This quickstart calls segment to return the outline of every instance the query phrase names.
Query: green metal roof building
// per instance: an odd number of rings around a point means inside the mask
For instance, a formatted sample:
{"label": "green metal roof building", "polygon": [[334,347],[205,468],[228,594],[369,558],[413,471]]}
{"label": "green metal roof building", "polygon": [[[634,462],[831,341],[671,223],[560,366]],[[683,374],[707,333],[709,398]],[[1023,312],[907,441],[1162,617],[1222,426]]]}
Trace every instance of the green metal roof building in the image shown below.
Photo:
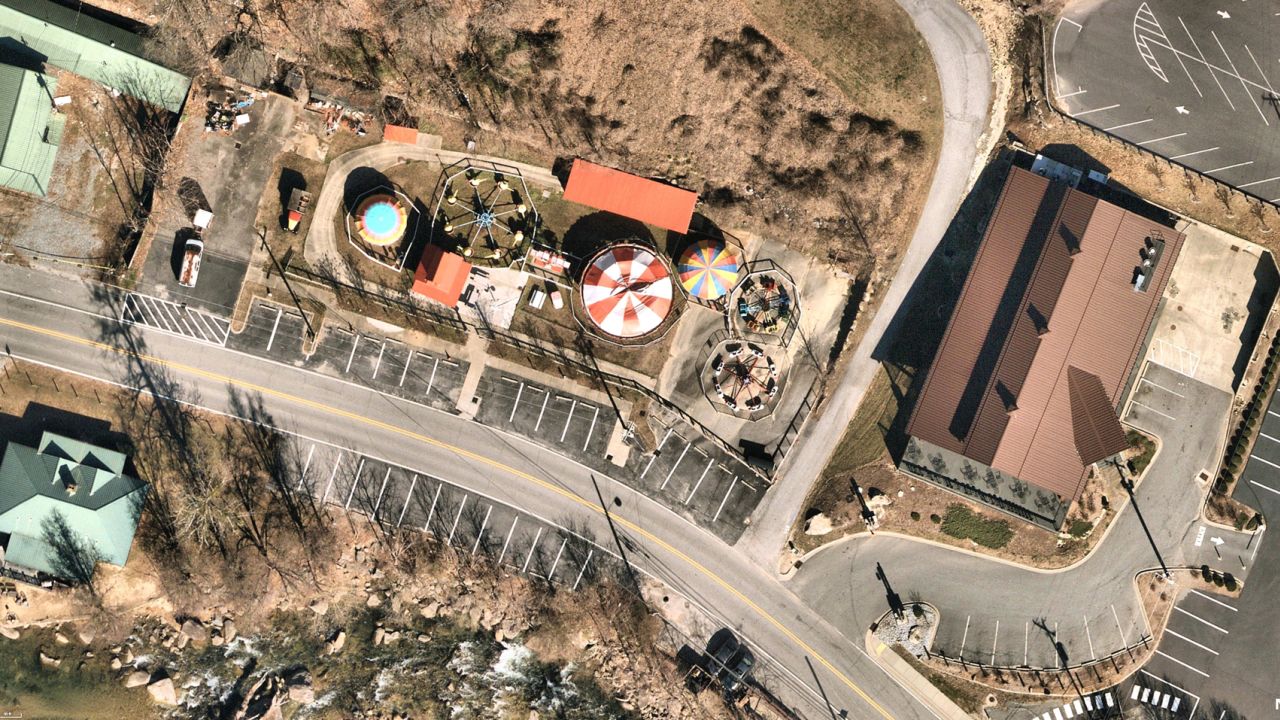
{"label": "green metal roof building", "polygon": [[0,185],[41,196],[46,195],[66,117],[53,111],[52,99],[56,89],[56,78],[9,65],[0,65]]}
{"label": "green metal roof building", "polygon": [[190,86],[190,78],[141,57],[141,40],[137,35],[82,13],[46,0],[0,0],[0,55],[8,62],[35,68],[47,64],[87,78],[176,113],[181,110]]}
{"label": "green metal roof building", "polygon": [[38,573],[63,580],[77,581],[86,579],[96,561],[123,566],[128,557],[148,485],[124,473],[125,455],[45,431],[36,449],[10,441],[0,462],[0,540],[3,544],[0,564],[25,575]]}

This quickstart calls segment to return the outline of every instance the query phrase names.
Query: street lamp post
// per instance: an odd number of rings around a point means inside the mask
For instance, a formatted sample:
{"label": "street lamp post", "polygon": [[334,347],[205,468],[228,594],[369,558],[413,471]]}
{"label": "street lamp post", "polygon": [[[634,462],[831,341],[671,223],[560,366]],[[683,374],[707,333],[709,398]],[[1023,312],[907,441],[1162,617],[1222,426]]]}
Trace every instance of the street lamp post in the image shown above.
{"label": "street lamp post", "polygon": [[[316,333],[305,310],[301,306],[300,301],[297,295],[294,291],[283,268],[275,256],[267,240],[266,227],[260,227],[260,235],[263,246],[267,251],[273,266],[279,274],[295,305],[302,317],[306,326],[307,336],[309,340],[315,338]],[[268,287],[268,295],[271,291]]]}

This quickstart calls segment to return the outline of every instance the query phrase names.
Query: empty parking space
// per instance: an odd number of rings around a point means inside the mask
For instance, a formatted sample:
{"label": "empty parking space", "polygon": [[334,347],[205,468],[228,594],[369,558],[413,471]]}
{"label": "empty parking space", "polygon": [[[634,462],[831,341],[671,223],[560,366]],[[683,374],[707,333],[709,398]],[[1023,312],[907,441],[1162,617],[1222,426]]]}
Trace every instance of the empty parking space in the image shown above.
{"label": "empty parking space", "polygon": [[317,372],[339,378],[449,412],[454,412],[467,369],[466,363],[410,346],[396,340],[373,335],[356,333],[344,328],[325,327],[311,355],[303,353],[307,327],[306,322],[296,309],[256,299],[242,331],[231,336],[227,344],[234,349],[294,365],[300,365]]}
{"label": "empty parking space", "polygon": [[1273,203],[1280,202],[1280,94],[1280,74],[1273,37],[1276,20],[1271,3],[1233,2],[1230,7],[1193,0],[1117,0],[1104,3],[1079,3],[1067,10],[1054,28],[1050,41],[1051,91],[1056,107],[1081,121],[1184,164]]}
{"label": "empty parking space", "polygon": [[529,381],[490,367],[481,378],[477,391],[480,403],[476,419],[485,424],[519,435],[574,459],[585,465],[607,471],[614,468],[607,456],[607,448],[617,417],[611,406],[591,400],[579,395]]}
{"label": "empty parking space", "polygon": [[621,476],[630,477],[634,486],[731,543],[745,530],[744,522],[763,497],[768,486],[736,456],[689,427],[672,425],[661,431],[655,453],[633,454]]}
{"label": "empty parking space", "polygon": [[130,291],[125,297],[122,307],[120,320],[132,324],[146,326],[170,334],[186,337],[200,342],[221,346],[227,344],[230,321],[224,317],[178,302],[174,302]]}
{"label": "empty parking space", "polygon": [[355,451],[321,443],[305,442],[300,450],[299,477],[295,487],[342,511],[363,513],[388,530],[401,528],[427,533],[465,555],[486,558],[510,570],[575,590],[604,571],[614,572],[615,555],[589,538],[576,534],[521,511],[442,480],[427,473],[366,456]]}

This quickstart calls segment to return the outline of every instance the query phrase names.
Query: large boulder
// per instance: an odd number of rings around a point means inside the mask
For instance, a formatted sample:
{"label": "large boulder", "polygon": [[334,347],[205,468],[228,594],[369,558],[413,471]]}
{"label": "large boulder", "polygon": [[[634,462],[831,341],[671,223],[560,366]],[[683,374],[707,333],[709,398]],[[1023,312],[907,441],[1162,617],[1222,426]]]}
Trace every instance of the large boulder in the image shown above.
{"label": "large boulder", "polygon": [[345,645],[346,639],[346,634],[345,630],[339,630],[328,643],[328,654],[332,655],[341,651]]}
{"label": "large boulder", "polygon": [[178,703],[177,691],[171,678],[165,677],[149,684],[146,688],[155,703],[171,706],[176,706]]}
{"label": "large boulder", "polygon": [[182,625],[180,631],[182,637],[191,642],[200,643],[206,643],[209,638],[209,634],[208,630],[200,621],[193,619],[188,619]]}
{"label": "large boulder", "polygon": [[16,628],[5,626],[0,626],[0,636],[10,640],[16,640],[20,639],[21,634],[19,630]]}
{"label": "large boulder", "polygon": [[307,705],[315,701],[315,696],[314,690],[310,685],[302,684],[297,685],[290,685],[288,689],[288,696],[291,701],[300,705]]}
{"label": "large boulder", "polygon": [[221,633],[226,642],[232,642],[237,636],[237,629],[233,620],[227,618],[223,624]]}
{"label": "large boulder", "polygon": [[151,680],[151,676],[148,672],[139,670],[131,673],[125,678],[125,688],[133,688],[148,685]]}

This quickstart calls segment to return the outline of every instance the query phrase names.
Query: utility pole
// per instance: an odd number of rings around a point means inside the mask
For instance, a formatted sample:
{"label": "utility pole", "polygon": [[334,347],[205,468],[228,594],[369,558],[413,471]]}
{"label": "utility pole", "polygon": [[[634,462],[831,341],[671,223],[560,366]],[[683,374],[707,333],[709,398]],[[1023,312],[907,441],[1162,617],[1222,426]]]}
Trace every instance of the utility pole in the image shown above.
{"label": "utility pole", "polygon": [[[261,241],[268,254],[273,266],[277,271],[290,295],[292,300],[302,317],[306,326],[308,340],[314,339],[316,335],[315,331],[306,312],[301,306],[299,299],[288,280],[286,273],[275,256],[267,240],[265,226],[261,226],[259,230]],[[269,270],[266,278],[269,280]],[[270,288],[267,293],[270,294]]]}
{"label": "utility pole", "polygon": [[1160,552],[1149,530],[1148,526],[1137,502],[1132,481],[1126,475],[1119,461],[1114,459],[1115,466],[1120,475],[1122,487],[1127,491],[1132,505],[1147,538],[1162,570],[1162,576],[1165,580],[1170,578],[1170,573]]}

